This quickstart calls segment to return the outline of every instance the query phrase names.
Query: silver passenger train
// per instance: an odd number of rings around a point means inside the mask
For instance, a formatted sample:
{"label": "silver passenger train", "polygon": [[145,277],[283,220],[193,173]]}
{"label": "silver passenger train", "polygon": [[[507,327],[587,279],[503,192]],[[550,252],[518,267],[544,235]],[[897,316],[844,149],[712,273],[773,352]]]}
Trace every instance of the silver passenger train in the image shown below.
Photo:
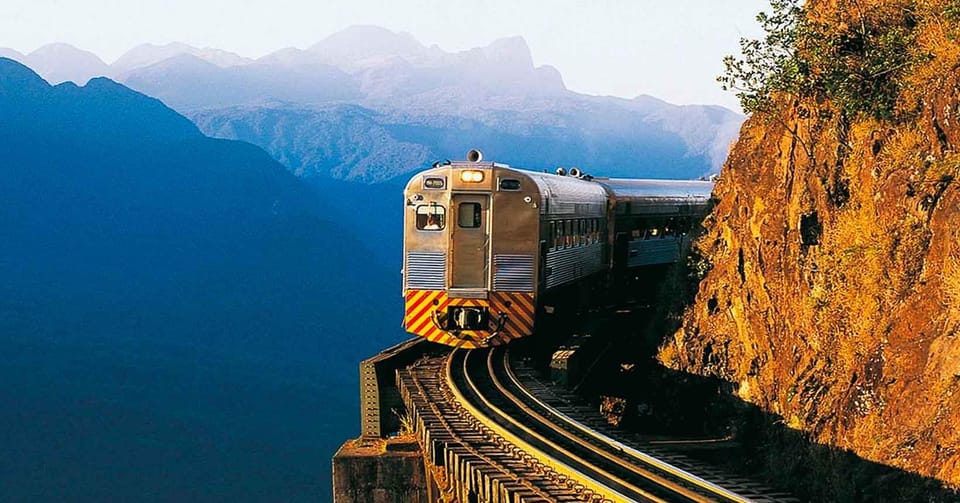
{"label": "silver passenger train", "polygon": [[497,345],[534,334],[539,318],[563,305],[572,305],[599,288],[609,290],[641,267],[676,262],[681,256],[688,239],[686,233],[706,215],[713,186],[713,182],[591,178],[573,169],[552,174],[524,171],[502,164],[483,161],[480,151],[468,152],[468,160],[439,164],[415,175],[405,188],[403,290],[405,301],[404,327],[408,332],[441,344],[469,348]]}

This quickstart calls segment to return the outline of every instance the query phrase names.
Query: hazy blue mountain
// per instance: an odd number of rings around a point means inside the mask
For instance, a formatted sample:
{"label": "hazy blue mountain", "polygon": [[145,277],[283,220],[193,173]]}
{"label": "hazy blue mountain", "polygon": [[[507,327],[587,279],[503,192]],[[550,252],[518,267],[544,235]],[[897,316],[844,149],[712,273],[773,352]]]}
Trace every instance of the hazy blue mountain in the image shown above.
{"label": "hazy blue mountain", "polygon": [[400,338],[396,272],[378,267],[378,261],[354,236],[356,218],[373,219],[366,207],[343,205],[338,197],[351,189],[331,180],[334,197],[307,186],[258,148],[245,143],[207,138],[192,123],[155,100],[106,79],[92,79],[84,88],[68,83],[52,87],[29,69],[9,59],[0,59],[0,276],[0,381],[0,440],[0,501],[112,501],[257,500],[315,501],[329,498],[329,457],[340,442],[357,431],[356,361]]}
{"label": "hazy blue mountain", "polygon": [[228,106],[247,103],[273,103],[278,102],[321,103],[359,98],[359,94],[354,80],[341,70],[319,63],[311,65],[304,64],[285,68],[258,63],[223,68],[193,55],[181,54],[147,67],[129,72],[124,81],[126,85],[152,96],[159,98],[169,105],[183,111],[199,108]]}
{"label": "hazy blue mountain", "polygon": [[554,169],[558,165],[577,165],[600,175],[692,178],[718,171],[744,117],[718,106],[675,106],[649,96],[627,99],[584,95],[567,90],[559,72],[551,66],[535,66],[526,42],[519,36],[498,40],[485,47],[449,53],[436,46],[426,47],[410,35],[372,26],[355,26],[334,34],[306,49],[286,48],[252,62],[234,54],[210,48],[199,49],[182,44],[142,45],[128,52],[109,68],[128,86],[152,96],[196,120],[206,135],[250,141],[260,146],[298,175],[376,182],[401,176],[438,159],[459,158],[468,148],[481,148],[505,162],[534,169]]}
{"label": "hazy blue mountain", "polygon": [[366,103],[379,99],[400,97],[432,89],[453,87],[464,90],[479,88],[511,95],[524,94],[551,94],[565,90],[559,73],[550,66],[534,67],[528,46],[521,36],[497,40],[488,46],[455,53],[448,53],[435,46],[427,48],[407,33],[396,33],[377,26],[354,26],[332,35],[303,51],[316,60],[342,69],[358,78],[366,95]]}
{"label": "hazy blue mountain", "polygon": [[329,178],[373,182],[386,181],[405,171],[419,167],[436,158],[435,152],[421,143],[405,142],[395,136],[383,114],[355,105],[331,105],[323,108],[293,107],[240,107],[202,111],[192,115],[194,121],[213,136],[238,139],[261,145],[276,159],[292,170],[294,174],[307,178]]}
{"label": "hazy blue mountain", "polygon": [[0,47],[0,57],[11,59],[20,62],[24,59],[24,55],[17,51],[13,49]]}
{"label": "hazy blue mountain", "polygon": [[[462,157],[469,148],[482,148],[491,158],[536,170],[576,165],[598,175],[693,178],[718,171],[744,117],[718,106],[676,106],[645,95],[632,100],[584,95],[567,90],[557,69],[547,66],[535,67],[527,43],[520,36],[498,40],[486,47],[453,53],[422,45],[409,35],[369,26],[358,26],[339,32],[304,50],[289,48],[269,55],[242,69],[260,68],[270,78],[258,79],[236,69],[196,69],[198,63],[179,57],[129,74],[126,84],[161,99],[190,116],[207,135],[249,141],[262,147],[299,176],[378,182],[402,176],[437,160]],[[312,93],[297,93],[282,85],[291,82],[304,84]]]}
{"label": "hazy blue mountain", "polygon": [[33,69],[49,82],[53,84],[69,81],[82,85],[93,77],[110,75],[110,67],[94,54],[63,43],[53,43],[41,47],[18,60]]}
{"label": "hazy blue mountain", "polygon": [[184,55],[190,55],[222,68],[252,63],[252,59],[243,57],[231,52],[213,48],[198,48],[182,43],[174,42],[163,45],[142,44],[125,53],[111,64],[112,75],[122,78],[132,70],[147,67],[173,57]]}
{"label": "hazy blue mountain", "polygon": [[[554,94],[565,91],[559,72],[548,66],[535,68],[526,44],[520,36],[496,41],[489,46],[458,53],[447,53],[436,47],[426,48],[410,36],[375,27],[353,27],[333,35],[306,50],[287,48],[257,59],[258,67],[272,72],[274,78],[260,86],[260,94],[234,93],[213,103],[197,98],[193,82],[184,80],[195,63],[178,55],[168,60],[159,72],[156,67],[136,68],[124,73],[124,83],[182,109],[229,105],[250,105],[272,100],[300,103],[340,102],[346,99],[354,103],[381,106],[424,93],[448,90],[465,101],[474,102],[492,93],[498,95],[535,95]],[[288,89],[295,79],[300,79],[299,87],[328,89],[332,86],[342,88],[344,93],[317,92],[306,96],[291,94]],[[233,72],[233,86],[250,86],[243,79],[251,77],[241,72]],[[447,103],[437,103],[437,110],[442,111]]]}
{"label": "hazy blue mountain", "polygon": [[331,35],[310,47],[306,51],[324,63],[346,69],[355,70],[379,66],[392,59],[402,60],[415,64],[425,64],[443,57],[444,52],[436,47],[429,49],[424,46],[411,35],[406,33],[396,33],[378,26],[354,26]]}
{"label": "hazy blue mountain", "polygon": [[574,98],[555,108],[545,101],[527,100],[515,110],[480,110],[472,117],[377,111],[354,105],[333,105],[321,107],[254,106],[202,110],[188,114],[203,131],[212,136],[239,139],[259,145],[299,176],[378,182],[405,177],[437,160],[462,158],[470,148],[481,148],[488,158],[533,170],[553,170],[558,166],[577,166],[597,176],[633,176],[694,178],[704,174],[725,158],[727,138],[736,133],[740,116],[718,107],[679,107],[661,102],[638,113],[640,106],[627,100],[614,104],[586,104]]}

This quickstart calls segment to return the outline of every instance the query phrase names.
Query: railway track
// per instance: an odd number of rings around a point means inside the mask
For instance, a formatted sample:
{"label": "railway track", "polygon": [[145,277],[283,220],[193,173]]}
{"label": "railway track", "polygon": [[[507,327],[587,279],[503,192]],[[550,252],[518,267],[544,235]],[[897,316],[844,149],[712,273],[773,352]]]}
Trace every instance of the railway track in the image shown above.
{"label": "railway track", "polygon": [[460,403],[448,383],[449,359],[434,359],[423,360],[397,373],[398,387],[427,458],[433,466],[440,467],[433,475],[442,494],[429,500],[503,502],[552,501],[564,502],[583,501],[604,502],[572,487],[569,478],[551,470],[542,463],[495,432]]}
{"label": "railway track", "polygon": [[[621,501],[698,502],[794,501],[790,498],[772,497],[773,492],[747,482],[724,479],[722,486],[694,475],[673,461],[668,462],[595,430],[578,420],[576,408],[541,397],[552,393],[523,372],[518,376],[511,367],[507,351],[501,348],[490,350],[455,350],[446,358],[427,359],[398,373],[398,384],[429,460],[442,469],[436,474],[438,485],[450,498],[460,501],[510,502],[529,501],[564,501],[617,502]],[[728,481],[737,490],[727,488]]]}
{"label": "railway track", "polygon": [[532,369],[521,365],[510,365],[509,370],[527,395],[541,403],[563,422],[575,424],[577,429],[585,428],[599,441],[612,445],[626,453],[636,453],[641,458],[651,457],[683,472],[698,474],[701,478],[751,501],[758,502],[799,503],[800,500],[787,493],[773,489],[752,479],[728,473],[710,464],[692,459],[686,454],[692,450],[711,449],[724,444],[726,440],[711,439],[701,440],[644,440],[612,427],[597,414],[595,409],[584,404],[575,396],[549,383],[544,383]]}

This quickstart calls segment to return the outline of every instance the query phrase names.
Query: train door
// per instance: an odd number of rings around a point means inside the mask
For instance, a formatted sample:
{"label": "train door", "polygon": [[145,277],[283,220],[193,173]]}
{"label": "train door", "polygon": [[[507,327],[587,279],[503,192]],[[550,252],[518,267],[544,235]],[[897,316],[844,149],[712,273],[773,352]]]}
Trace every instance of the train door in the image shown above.
{"label": "train door", "polygon": [[487,289],[489,255],[489,207],[490,199],[489,195],[473,194],[453,194],[452,201],[453,218],[451,222],[451,256],[452,266],[451,289]]}

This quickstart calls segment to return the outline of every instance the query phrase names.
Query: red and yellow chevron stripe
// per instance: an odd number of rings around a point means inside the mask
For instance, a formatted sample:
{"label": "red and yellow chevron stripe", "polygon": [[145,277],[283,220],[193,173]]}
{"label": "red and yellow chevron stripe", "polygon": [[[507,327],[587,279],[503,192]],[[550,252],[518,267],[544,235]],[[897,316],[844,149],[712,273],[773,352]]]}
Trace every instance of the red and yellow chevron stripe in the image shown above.
{"label": "red and yellow chevron stripe", "polygon": [[[488,299],[450,298],[444,290],[407,290],[405,298],[405,310],[404,327],[409,332],[437,343],[470,349],[479,347],[503,345],[514,339],[531,335],[533,331],[535,306],[533,293],[498,292],[489,292]],[[488,340],[491,334],[487,331],[461,331],[455,336],[437,327],[433,319],[435,312],[446,313],[449,306],[488,307],[492,324],[502,312],[507,314],[507,323],[497,336]]]}

